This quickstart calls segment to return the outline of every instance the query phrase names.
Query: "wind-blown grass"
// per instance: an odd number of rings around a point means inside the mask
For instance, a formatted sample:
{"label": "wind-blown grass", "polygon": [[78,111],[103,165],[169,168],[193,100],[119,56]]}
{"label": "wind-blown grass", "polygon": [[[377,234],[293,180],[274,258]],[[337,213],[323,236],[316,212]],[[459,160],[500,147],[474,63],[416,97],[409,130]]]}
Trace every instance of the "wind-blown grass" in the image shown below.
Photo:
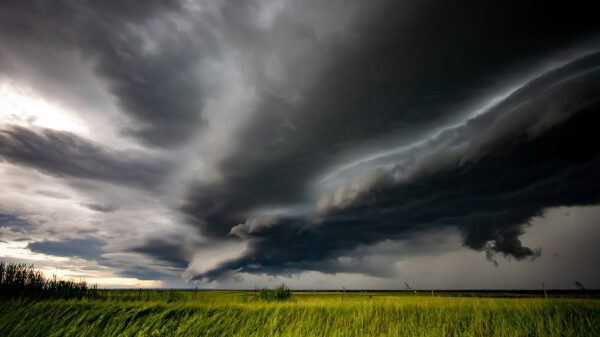
{"label": "wind-blown grass", "polygon": [[[0,336],[14,337],[47,336],[76,336],[80,337],[103,336],[245,336],[346,336],[433,336],[437,337],[454,336],[534,336],[555,337],[600,336],[600,298],[542,298],[524,294],[500,294],[517,298],[457,297],[457,293],[439,293],[436,297],[423,293],[401,292],[318,292],[293,292],[284,286],[254,291],[105,290],[89,289],[85,283],[46,278],[32,267],[20,264],[0,264]],[[480,293],[468,293],[475,296]]]}
{"label": "wind-blown grass", "polygon": [[[434,297],[358,294],[348,294],[343,298],[338,294],[297,294],[292,301],[276,302],[259,301],[247,292],[186,292],[180,301],[154,301],[86,300],[8,301],[0,302],[0,336],[235,336],[453,336],[600,336],[600,303],[597,299],[485,298]],[[244,303],[241,296],[249,294],[250,298]]]}
{"label": "wind-blown grass", "polygon": [[37,299],[58,298],[66,299],[71,298],[97,297],[98,293],[96,286],[89,287],[85,281],[78,282],[69,280],[62,280],[55,277],[48,279],[39,271],[32,266],[0,261],[0,298],[4,299],[19,298],[33,298]]}

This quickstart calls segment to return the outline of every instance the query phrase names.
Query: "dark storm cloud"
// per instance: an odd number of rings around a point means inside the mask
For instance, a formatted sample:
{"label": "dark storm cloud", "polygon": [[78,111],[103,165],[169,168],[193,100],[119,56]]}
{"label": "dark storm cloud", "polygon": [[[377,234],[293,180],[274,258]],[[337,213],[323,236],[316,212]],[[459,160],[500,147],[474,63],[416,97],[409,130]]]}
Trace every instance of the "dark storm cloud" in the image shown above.
{"label": "dark storm cloud", "polygon": [[145,255],[164,263],[165,263],[172,267],[178,268],[182,270],[186,268],[191,255],[181,243],[180,240],[171,240],[163,238],[151,238],[128,249],[128,251]]}
{"label": "dark storm cloud", "polygon": [[[517,259],[539,256],[540,250],[523,246],[520,239],[532,217],[541,215],[547,207],[590,205],[600,202],[599,184],[600,154],[595,145],[594,125],[600,121],[600,54],[590,54],[544,75],[515,91],[502,102],[487,112],[472,118],[462,125],[448,128],[435,137],[414,148],[415,153],[391,156],[396,168],[384,169],[371,166],[372,174],[363,182],[350,182],[354,188],[335,191],[334,196],[321,198],[320,216],[251,219],[231,229],[230,234],[250,240],[250,247],[242,258],[231,261],[199,277],[217,277],[233,270],[276,273],[315,270],[330,272],[350,271],[352,266],[336,263],[335,258],[351,254],[354,248],[387,240],[404,240],[419,232],[438,228],[455,227],[462,233],[464,245],[472,249],[487,251],[491,260],[496,252]],[[396,180],[397,169],[404,174],[412,164],[413,170],[404,179]]]}
{"label": "dark storm cloud", "polygon": [[[169,180],[188,187],[180,211],[212,244],[248,242],[248,249],[239,257],[207,270],[212,261],[200,267],[197,277],[213,278],[235,271],[282,273],[301,271],[350,272],[356,268],[338,259],[356,254],[355,249],[387,240],[410,240],[421,233],[442,228],[457,228],[469,248],[519,259],[535,258],[540,251],[519,241],[531,218],[549,207],[598,203],[598,163],[593,136],[598,107],[598,53],[583,58],[583,50],[598,52],[600,23],[590,2],[454,1],[303,1],[231,0],[198,2],[188,1],[38,1],[31,3],[10,0],[0,3],[0,72],[18,83],[36,82],[36,70],[50,78],[69,78],[70,63],[55,67],[63,54],[78,58],[101,80],[101,92],[108,91],[128,120],[107,123],[147,145],[162,147],[161,153],[173,154],[173,167],[130,152],[112,151],[69,133],[9,126],[0,132],[0,160],[33,168],[56,176],[98,180],[138,187],[152,187]],[[129,250],[177,270],[183,269],[194,254],[179,238],[144,239]],[[61,251],[67,243],[41,241],[30,246],[34,249]],[[104,214],[113,211],[112,206],[85,202],[80,205]],[[132,275],[151,278],[155,271],[141,267],[127,270]],[[179,194],[157,196],[158,202],[179,202]],[[474,116],[475,108],[496,100],[500,100]],[[98,90],[85,80],[57,81],[56,85],[84,82]],[[385,271],[366,268],[363,272],[385,276]],[[321,176],[334,176],[320,184]],[[93,247],[91,257],[102,249]]]}
{"label": "dark storm cloud", "polygon": [[60,177],[69,177],[98,180],[150,188],[160,183],[167,167],[166,163],[152,161],[139,153],[131,152],[111,152],[72,133],[43,129],[38,129],[18,127],[0,129],[0,160],[19,165],[26,166]]}
{"label": "dark storm cloud", "polygon": [[328,265],[327,261],[350,253],[358,244],[373,244],[383,239],[402,240],[427,229],[454,226],[462,232],[464,245],[473,249],[501,253],[519,259],[535,256],[540,252],[523,246],[519,239],[532,217],[541,215],[545,208],[559,206],[588,205],[600,203],[600,156],[595,145],[595,134],[589,128],[600,121],[600,105],[596,105],[579,114],[560,128],[553,129],[544,135],[526,143],[516,135],[508,146],[475,162],[370,193],[372,202],[353,207],[313,222],[310,226],[305,223],[311,219],[282,219],[277,226],[265,227],[259,232],[253,232],[249,250],[243,258],[224,264],[212,272],[200,276],[215,277],[229,270],[243,270],[249,272],[279,273],[302,270],[320,270],[326,272],[345,271],[337,264]]}
{"label": "dark storm cloud", "polygon": [[94,237],[85,237],[87,238],[73,239],[67,239],[56,241],[42,241],[32,242],[27,245],[27,248],[33,252],[40,253],[48,255],[66,257],[75,257],[87,260],[102,260],[101,255],[104,253],[103,248],[107,243]]}
{"label": "dark storm cloud", "polygon": [[[7,61],[12,57],[21,60],[35,59],[42,71],[56,67],[35,56],[48,50],[75,51],[95,64],[95,70],[100,77],[105,80],[111,93],[115,96],[124,113],[133,119],[135,124],[124,129],[125,133],[133,135],[148,144],[159,146],[172,146],[181,142],[197,129],[201,122],[202,91],[199,77],[195,69],[201,58],[216,51],[207,28],[193,23],[187,23],[183,17],[185,13],[177,1],[101,1],[38,1],[33,4],[20,1],[4,1],[0,6],[0,41],[5,45],[0,55],[0,71],[16,77]],[[191,25],[188,32],[180,26]]]}
{"label": "dark storm cloud", "polygon": [[[309,181],[338,159],[337,154],[387,135],[398,135],[398,141],[414,139],[427,130],[444,124],[456,117],[456,112],[464,102],[492,94],[488,88],[497,86],[498,79],[510,72],[515,73],[538,62],[540,58],[584,40],[598,31],[598,26],[583,5],[568,8],[546,3],[541,7],[532,3],[459,1],[441,3],[425,1],[383,1],[367,9],[360,5],[334,2],[327,6],[314,2],[303,3],[301,8],[291,6],[275,20],[273,29],[265,31],[243,19],[254,7],[232,2],[226,17],[245,28],[241,37],[266,48],[251,50],[259,55],[279,46],[266,44],[276,34],[286,35],[295,46],[304,46],[309,52],[296,54],[282,60],[284,69],[290,69],[288,83],[290,90],[298,90],[300,99],[291,103],[276,95],[264,97],[255,119],[236,136],[239,150],[218,163],[219,172],[226,178],[217,183],[200,183],[190,191],[183,210],[205,235],[220,237],[228,234],[232,226],[245,222],[248,213],[255,209],[284,206],[303,202],[307,193]],[[352,24],[323,44],[310,20],[302,21],[303,14],[325,12],[332,20],[341,19],[349,10],[354,8]],[[262,69],[269,66],[256,60],[269,59],[254,56],[253,69]],[[294,49],[282,42],[281,48]],[[313,71],[314,78],[305,78]]]}

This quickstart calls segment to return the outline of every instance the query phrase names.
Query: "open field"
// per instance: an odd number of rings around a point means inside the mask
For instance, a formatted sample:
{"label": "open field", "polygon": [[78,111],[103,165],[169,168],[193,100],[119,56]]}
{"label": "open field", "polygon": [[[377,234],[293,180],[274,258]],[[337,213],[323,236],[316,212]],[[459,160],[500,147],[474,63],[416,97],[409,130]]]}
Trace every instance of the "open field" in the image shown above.
{"label": "open field", "polygon": [[0,336],[600,336],[600,300],[593,298],[543,298],[517,294],[517,298],[493,297],[460,297],[453,293],[433,296],[425,292],[416,294],[401,292],[349,292],[345,293],[327,292],[295,292],[292,300],[281,302],[266,302],[256,300],[253,292],[235,291],[145,291],[104,291],[102,298],[91,300],[14,300],[0,302]]}

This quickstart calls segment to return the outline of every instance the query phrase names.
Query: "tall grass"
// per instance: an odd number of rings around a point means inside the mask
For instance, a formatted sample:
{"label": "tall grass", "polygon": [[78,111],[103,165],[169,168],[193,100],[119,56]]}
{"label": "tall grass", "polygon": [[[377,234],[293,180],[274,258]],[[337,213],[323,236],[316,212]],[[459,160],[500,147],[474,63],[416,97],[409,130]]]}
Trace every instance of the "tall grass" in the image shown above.
{"label": "tall grass", "polygon": [[9,262],[0,261],[0,298],[4,299],[23,298],[45,299],[52,298],[57,298],[68,299],[75,298],[79,299],[84,298],[96,298],[99,294],[96,286],[89,287],[85,281],[77,281],[59,279],[55,276],[49,279],[44,276],[42,272],[31,266]]}
{"label": "tall grass", "polygon": [[[471,297],[448,297],[443,293],[427,296],[404,292],[368,292],[352,293],[326,292],[319,293],[301,292],[294,293],[283,285],[274,289],[262,289],[254,291],[102,290],[87,287],[86,283],[44,278],[42,273],[27,265],[0,262],[0,337],[64,336],[90,337],[103,336],[152,336],[241,336],[247,337],[292,336],[342,336],[346,337],[363,336],[445,337],[456,336],[506,337],[533,336],[555,337],[600,336],[600,298],[493,298]],[[13,300],[30,298],[43,300]]]}
{"label": "tall grass", "polygon": [[292,299],[293,295],[292,290],[288,288],[283,284],[279,286],[272,289],[266,288],[261,288],[256,291],[256,299],[264,301],[283,301]]}
{"label": "tall grass", "polygon": [[[451,336],[512,337],[553,337],[600,336],[600,303],[595,299],[497,299],[389,296],[376,298],[347,296],[352,300],[342,301],[316,295],[291,301],[277,302],[254,301],[246,302],[202,303],[200,298],[195,302],[126,302],[101,300],[81,301],[65,300],[31,301],[26,303],[6,302],[0,305],[0,336],[12,337],[49,336],[75,336],[79,337],[98,336],[176,336],[242,336],[246,337],[293,336],[343,336],[347,337],[360,336],[447,337]],[[230,296],[223,291],[209,296]]]}

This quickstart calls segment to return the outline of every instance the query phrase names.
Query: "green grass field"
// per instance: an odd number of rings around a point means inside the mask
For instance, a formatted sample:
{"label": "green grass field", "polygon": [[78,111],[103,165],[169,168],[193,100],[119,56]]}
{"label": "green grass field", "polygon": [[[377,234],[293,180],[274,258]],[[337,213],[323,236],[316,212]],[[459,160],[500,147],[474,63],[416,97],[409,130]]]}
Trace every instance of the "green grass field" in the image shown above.
{"label": "green grass field", "polygon": [[0,302],[0,336],[240,336],[558,336],[600,336],[600,300],[580,298],[499,298],[440,296],[404,293],[295,293],[293,300],[282,302],[266,302],[255,300],[253,292],[229,291],[208,291],[195,293],[191,291],[106,291],[102,299],[88,300],[14,300]]}

